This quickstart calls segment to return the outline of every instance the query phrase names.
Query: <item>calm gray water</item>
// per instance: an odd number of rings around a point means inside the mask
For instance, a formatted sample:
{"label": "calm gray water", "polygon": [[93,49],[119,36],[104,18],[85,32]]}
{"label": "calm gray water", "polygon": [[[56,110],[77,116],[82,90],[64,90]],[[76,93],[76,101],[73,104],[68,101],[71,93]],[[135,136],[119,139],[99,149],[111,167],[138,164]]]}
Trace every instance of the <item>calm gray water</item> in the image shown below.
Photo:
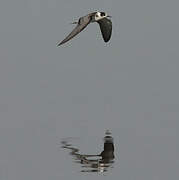
{"label": "calm gray water", "polygon": [[[0,180],[58,180],[103,179],[142,180],[177,180],[179,176],[179,136],[178,132],[179,126],[179,50],[179,20],[179,0],[130,0],[126,1],[110,0],[92,0],[88,1],[82,0],[0,0],[0,7],[0,137]],[[112,16],[113,30],[111,41],[105,45],[102,39],[98,25],[92,24],[78,36],[60,48],[56,47],[57,41],[62,39],[74,28],[70,23],[82,16],[97,9],[106,12]],[[107,157],[104,149],[106,130],[110,131],[113,142],[108,144]],[[109,149],[114,145],[114,151]],[[100,155],[95,157],[87,155]]]}

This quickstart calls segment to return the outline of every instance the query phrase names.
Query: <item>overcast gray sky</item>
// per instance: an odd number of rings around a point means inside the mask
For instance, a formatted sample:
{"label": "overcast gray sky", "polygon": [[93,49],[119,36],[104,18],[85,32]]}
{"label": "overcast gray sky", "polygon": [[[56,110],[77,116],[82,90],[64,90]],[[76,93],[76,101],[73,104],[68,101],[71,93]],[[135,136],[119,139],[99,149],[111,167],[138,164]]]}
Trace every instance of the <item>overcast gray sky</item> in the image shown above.
{"label": "overcast gray sky", "polygon": [[[48,152],[56,152],[53,148],[54,136],[61,137],[91,135],[101,136],[106,128],[116,132],[121,128],[126,129],[125,133],[135,132],[136,137],[159,137],[154,143],[163,142],[161,149],[166,142],[171,143],[163,155],[160,160],[169,154],[174,154],[170,158],[162,161],[167,166],[162,166],[155,177],[146,173],[140,177],[136,173],[135,178],[139,180],[146,176],[152,179],[177,179],[178,174],[176,170],[179,145],[176,141],[179,137],[176,133],[178,129],[179,109],[179,33],[179,0],[173,0],[97,0],[0,0],[0,7],[0,175],[1,179],[44,179],[60,179],[58,175],[52,178],[51,174],[55,174],[58,163],[55,155],[48,156]],[[57,42],[62,40],[74,27],[70,23],[82,16],[97,10],[104,11],[112,16],[113,28],[112,38],[108,44],[104,43],[98,26],[95,22],[69,42],[58,48],[56,46]],[[171,172],[164,171],[173,165]],[[42,150],[45,154],[37,160]],[[29,159],[33,159],[30,165],[25,161]],[[39,172],[35,171],[36,166],[40,166]],[[157,161],[156,166],[161,165],[161,161]],[[44,146],[47,139],[48,147]],[[161,176],[162,171],[167,172]],[[165,136],[168,141],[164,142]],[[35,146],[39,147],[37,152]],[[23,167],[24,172],[20,173]],[[51,162],[45,166],[46,162]],[[151,168],[153,163],[151,160]]]}

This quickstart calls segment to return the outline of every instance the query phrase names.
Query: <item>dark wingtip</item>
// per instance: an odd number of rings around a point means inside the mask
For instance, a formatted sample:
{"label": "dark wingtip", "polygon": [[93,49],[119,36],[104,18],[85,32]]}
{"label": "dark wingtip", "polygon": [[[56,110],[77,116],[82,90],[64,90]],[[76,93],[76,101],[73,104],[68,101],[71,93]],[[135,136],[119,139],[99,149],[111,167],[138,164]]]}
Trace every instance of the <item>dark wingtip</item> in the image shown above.
{"label": "dark wingtip", "polygon": [[57,46],[58,47],[63,43],[58,43]]}
{"label": "dark wingtip", "polygon": [[57,46],[58,47],[65,43],[64,40],[62,41],[59,43],[58,41]]}
{"label": "dark wingtip", "polygon": [[111,37],[105,38],[103,35],[103,39],[105,43],[108,43],[110,41]]}
{"label": "dark wingtip", "polygon": [[105,43],[109,42],[110,38],[108,39],[104,39],[104,41]]}

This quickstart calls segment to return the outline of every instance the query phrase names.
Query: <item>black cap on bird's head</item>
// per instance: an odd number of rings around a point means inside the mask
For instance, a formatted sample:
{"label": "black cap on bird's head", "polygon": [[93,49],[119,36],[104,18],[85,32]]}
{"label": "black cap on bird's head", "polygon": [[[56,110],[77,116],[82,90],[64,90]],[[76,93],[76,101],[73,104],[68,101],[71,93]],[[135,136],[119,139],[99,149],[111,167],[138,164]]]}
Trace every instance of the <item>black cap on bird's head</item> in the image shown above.
{"label": "black cap on bird's head", "polygon": [[110,17],[112,16],[108,16],[106,12],[96,12],[94,19],[95,17],[95,21],[98,21],[104,18]]}
{"label": "black cap on bird's head", "polygon": [[106,13],[104,12],[100,12],[101,17],[102,16],[106,16]]}
{"label": "black cap on bird's head", "polygon": [[113,16],[107,15],[108,14],[104,12],[100,12],[100,14],[103,18],[104,16],[107,17],[111,17]]}

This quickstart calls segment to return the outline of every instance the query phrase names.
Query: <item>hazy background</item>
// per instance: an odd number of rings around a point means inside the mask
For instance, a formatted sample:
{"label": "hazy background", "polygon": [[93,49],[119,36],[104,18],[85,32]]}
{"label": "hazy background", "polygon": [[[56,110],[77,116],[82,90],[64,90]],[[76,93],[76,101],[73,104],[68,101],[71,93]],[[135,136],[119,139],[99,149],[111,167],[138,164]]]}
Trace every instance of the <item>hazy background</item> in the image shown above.
{"label": "hazy background", "polygon": [[[100,179],[147,180],[159,180],[178,179],[179,159],[179,136],[178,132],[179,122],[179,6],[178,0],[97,0],[0,0],[0,7],[0,180],[28,180],[87,179],[96,178]],[[117,162],[112,172],[105,176],[94,174],[88,175],[79,173],[79,168],[72,165],[71,160],[63,150],[57,151],[57,142],[60,138],[69,137],[77,137],[86,139],[80,144],[87,148],[89,144],[92,150],[96,150],[94,139],[102,138],[106,129],[112,131],[115,142]],[[97,10],[105,11],[112,16],[113,28],[112,38],[109,43],[104,44],[98,25],[94,23],[72,40],[60,47],[56,47],[57,42],[63,40],[73,27],[70,23],[82,16]]]}

